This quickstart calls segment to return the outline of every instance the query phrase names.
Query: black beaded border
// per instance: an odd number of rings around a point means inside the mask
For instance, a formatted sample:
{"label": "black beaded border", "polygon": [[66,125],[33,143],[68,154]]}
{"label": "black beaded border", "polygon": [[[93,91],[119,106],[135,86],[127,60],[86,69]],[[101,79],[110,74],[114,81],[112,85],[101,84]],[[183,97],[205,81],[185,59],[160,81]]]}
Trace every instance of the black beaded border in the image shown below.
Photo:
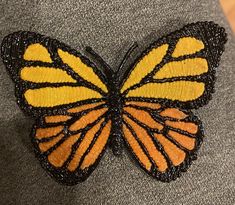
{"label": "black beaded border", "polygon": [[[197,77],[189,79],[207,83],[206,92],[196,101],[184,103],[176,101],[169,101],[162,99],[130,98],[125,100],[147,101],[159,103],[167,107],[176,107],[182,109],[192,109],[198,108],[208,103],[211,98],[211,93],[214,92],[215,68],[218,67],[220,58],[224,50],[224,45],[227,40],[225,29],[212,22],[196,22],[198,23],[188,24],[180,30],[174,32],[156,41],[140,55],[125,74],[123,80],[117,84],[110,82],[110,79],[117,78],[112,72],[105,70],[103,72],[98,70],[94,64],[75,50],[71,49],[64,44],[56,40],[31,32],[22,31],[11,34],[4,38],[1,49],[1,53],[3,60],[12,79],[16,84],[16,95],[18,104],[24,112],[37,118],[47,115],[62,114],[69,108],[76,106],[78,103],[71,104],[67,106],[59,106],[54,109],[37,108],[36,109],[28,105],[22,94],[25,89],[37,87],[31,83],[25,83],[20,80],[18,76],[19,69],[25,66],[35,65],[33,64],[35,63],[22,61],[22,54],[27,45],[31,44],[33,42],[39,42],[49,49],[50,54],[55,64],[52,65],[63,69],[79,82],[79,84],[92,88],[103,95],[105,100],[107,96],[98,88],[86,81],[81,81],[69,68],[62,64],[54,49],[59,47],[81,58],[83,62],[92,67],[97,74],[108,88],[109,92],[113,90],[113,86],[120,88],[121,86],[129,76],[132,69],[151,49],[167,42],[170,45],[168,53],[164,58],[162,62],[154,71],[155,72],[164,64],[171,59],[170,55],[173,51],[173,49],[178,38],[188,36],[192,36],[202,40],[206,46],[204,50],[193,55],[192,55],[177,59],[180,60],[187,58],[206,56],[209,64],[209,70],[208,74],[199,78]],[[64,184],[73,185],[85,180],[97,166],[101,156],[91,168],[84,173],[80,174],[73,173],[74,175],[57,169],[53,169],[38,152],[38,150],[36,142],[32,140],[35,148],[35,152],[43,167],[48,170],[51,175],[58,181]],[[173,167],[167,172],[165,174],[159,173],[154,170],[149,174],[162,181],[167,182],[176,178],[180,175],[181,172],[185,171],[196,157],[196,153],[199,148],[202,141],[203,129],[200,120],[191,114],[190,120],[198,123],[200,132],[197,133],[198,143],[192,155],[189,155],[184,163],[177,167]],[[155,73],[152,72],[138,85],[132,88],[138,87],[150,81],[151,76]],[[83,104],[97,102],[96,98],[82,103]],[[35,126],[42,126],[42,121],[37,120]],[[45,62],[40,65],[49,66]],[[51,84],[44,83],[46,84],[43,86],[51,86]],[[34,136],[34,128],[31,135]]]}

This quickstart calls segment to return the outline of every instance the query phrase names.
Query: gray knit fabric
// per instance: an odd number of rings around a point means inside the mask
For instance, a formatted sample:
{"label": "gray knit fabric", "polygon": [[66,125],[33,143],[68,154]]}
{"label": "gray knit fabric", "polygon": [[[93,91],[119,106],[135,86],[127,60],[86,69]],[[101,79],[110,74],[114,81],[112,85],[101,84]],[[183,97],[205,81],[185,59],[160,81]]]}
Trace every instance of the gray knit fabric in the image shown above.
{"label": "gray knit fabric", "polygon": [[5,205],[12,204],[29,205],[78,204],[156,204],[227,205],[235,205],[235,138],[234,134],[235,102],[235,42],[229,27],[223,15],[218,0],[119,0],[115,1],[105,0],[29,0],[0,0],[0,39],[12,32],[19,30],[28,30],[48,35],[61,41],[82,52],[87,45],[92,46],[115,70],[122,59],[125,52],[135,40],[142,46],[135,53],[139,52],[151,42],[159,37],[177,29],[188,23],[199,21],[213,21],[225,27],[229,35],[229,40],[226,46],[226,51],[222,57],[221,64],[217,71],[216,92],[208,105],[195,111],[204,123],[206,137],[199,153],[198,159],[182,177],[172,183],[164,183],[154,180],[133,163],[127,153],[118,158],[113,156],[111,152],[107,151],[100,164],[87,181],[72,187],[64,186],[57,183],[41,168],[39,162],[35,159],[29,135],[33,120],[25,116],[18,107],[14,95],[14,87],[1,61],[0,66],[0,185],[0,203]]}

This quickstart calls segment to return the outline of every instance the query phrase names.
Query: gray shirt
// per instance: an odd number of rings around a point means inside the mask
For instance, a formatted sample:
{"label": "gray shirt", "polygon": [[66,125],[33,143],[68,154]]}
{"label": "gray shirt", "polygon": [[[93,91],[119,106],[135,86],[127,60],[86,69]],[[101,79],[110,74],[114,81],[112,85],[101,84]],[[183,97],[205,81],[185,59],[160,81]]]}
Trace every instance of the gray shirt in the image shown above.
{"label": "gray shirt", "polygon": [[86,46],[91,46],[115,69],[122,59],[125,52],[135,40],[140,44],[139,52],[153,41],[160,37],[180,28],[185,24],[198,21],[213,21],[226,28],[228,34],[228,42],[216,75],[217,79],[215,86],[215,92],[209,104],[193,112],[199,116],[204,124],[206,138],[199,152],[198,159],[182,177],[170,183],[163,183],[154,179],[146,174],[134,164],[126,152],[121,157],[114,157],[110,150],[106,152],[98,167],[86,181],[73,187],[65,186],[56,183],[41,167],[34,155],[29,135],[33,120],[23,114],[17,105],[14,95],[14,85],[10,79],[2,62],[0,64],[0,159],[0,182],[1,204],[90,204],[197,204],[227,204],[235,204],[235,165],[234,108],[235,80],[234,74],[235,60],[235,42],[230,29],[223,15],[218,0],[187,0],[168,1],[157,0],[87,1],[66,0],[58,1],[49,0],[15,1],[2,0],[0,6],[0,39],[12,32],[20,30],[31,30],[55,38],[82,52]]}

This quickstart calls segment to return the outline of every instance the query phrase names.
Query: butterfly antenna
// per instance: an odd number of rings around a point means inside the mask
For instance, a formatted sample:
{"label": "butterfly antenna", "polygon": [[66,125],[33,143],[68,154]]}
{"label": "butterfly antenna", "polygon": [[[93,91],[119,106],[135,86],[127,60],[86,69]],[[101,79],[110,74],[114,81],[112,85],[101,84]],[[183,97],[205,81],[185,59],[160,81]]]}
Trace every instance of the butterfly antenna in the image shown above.
{"label": "butterfly antenna", "polygon": [[115,72],[117,73],[121,70],[122,70],[127,60],[131,54],[138,46],[137,42],[134,42],[134,43],[127,51],[122,61],[119,66],[117,71]]}
{"label": "butterfly antenna", "polygon": [[104,68],[104,72],[108,75],[112,74],[111,73],[111,68],[105,61],[101,56],[98,56],[100,55],[96,53],[91,47],[87,46],[86,48],[86,52],[87,52],[94,57],[97,62],[101,64]]}

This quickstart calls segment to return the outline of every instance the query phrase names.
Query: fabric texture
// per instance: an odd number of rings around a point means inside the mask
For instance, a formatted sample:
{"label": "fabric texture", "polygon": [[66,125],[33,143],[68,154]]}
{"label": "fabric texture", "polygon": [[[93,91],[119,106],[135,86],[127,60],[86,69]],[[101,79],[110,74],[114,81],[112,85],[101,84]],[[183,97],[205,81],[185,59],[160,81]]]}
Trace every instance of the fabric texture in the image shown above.
{"label": "fabric texture", "polygon": [[216,76],[215,92],[209,104],[193,112],[203,121],[206,137],[199,152],[198,159],[182,177],[170,183],[162,183],[145,174],[126,153],[119,157],[112,156],[111,150],[107,150],[98,167],[86,181],[73,187],[63,186],[55,182],[41,167],[34,155],[29,135],[34,120],[24,115],[16,103],[14,92],[14,84],[10,79],[2,62],[0,62],[0,120],[0,182],[1,204],[8,204],[107,204],[220,204],[235,204],[235,140],[234,136],[235,100],[235,78],[234,74],[235,60],[235,42],[234,37],[223,15],[218,1],[210,0],[187,1],[183,0],[173,1],[150,0],[94,1],[77,1],[73,0],[67,1],[38,0],[28,1],[10,1],[2,0],[0,6],[1,11],[0,18],[0,40],[9,33],[20,30],[29,30],[55,38],[67,44],[88,56],[84,51],[85,46],[90,46],[98,53],[116,70],[125,53],[134,41],[138,42],[139,46],[127,63],[132,63],[134,58],[152,42],[163,35],[180,28],[186,24],[198,21],[213,21],[221,26],[225,27],[228,34],[228,41],[226,45],[226,50],[222,57]]}

